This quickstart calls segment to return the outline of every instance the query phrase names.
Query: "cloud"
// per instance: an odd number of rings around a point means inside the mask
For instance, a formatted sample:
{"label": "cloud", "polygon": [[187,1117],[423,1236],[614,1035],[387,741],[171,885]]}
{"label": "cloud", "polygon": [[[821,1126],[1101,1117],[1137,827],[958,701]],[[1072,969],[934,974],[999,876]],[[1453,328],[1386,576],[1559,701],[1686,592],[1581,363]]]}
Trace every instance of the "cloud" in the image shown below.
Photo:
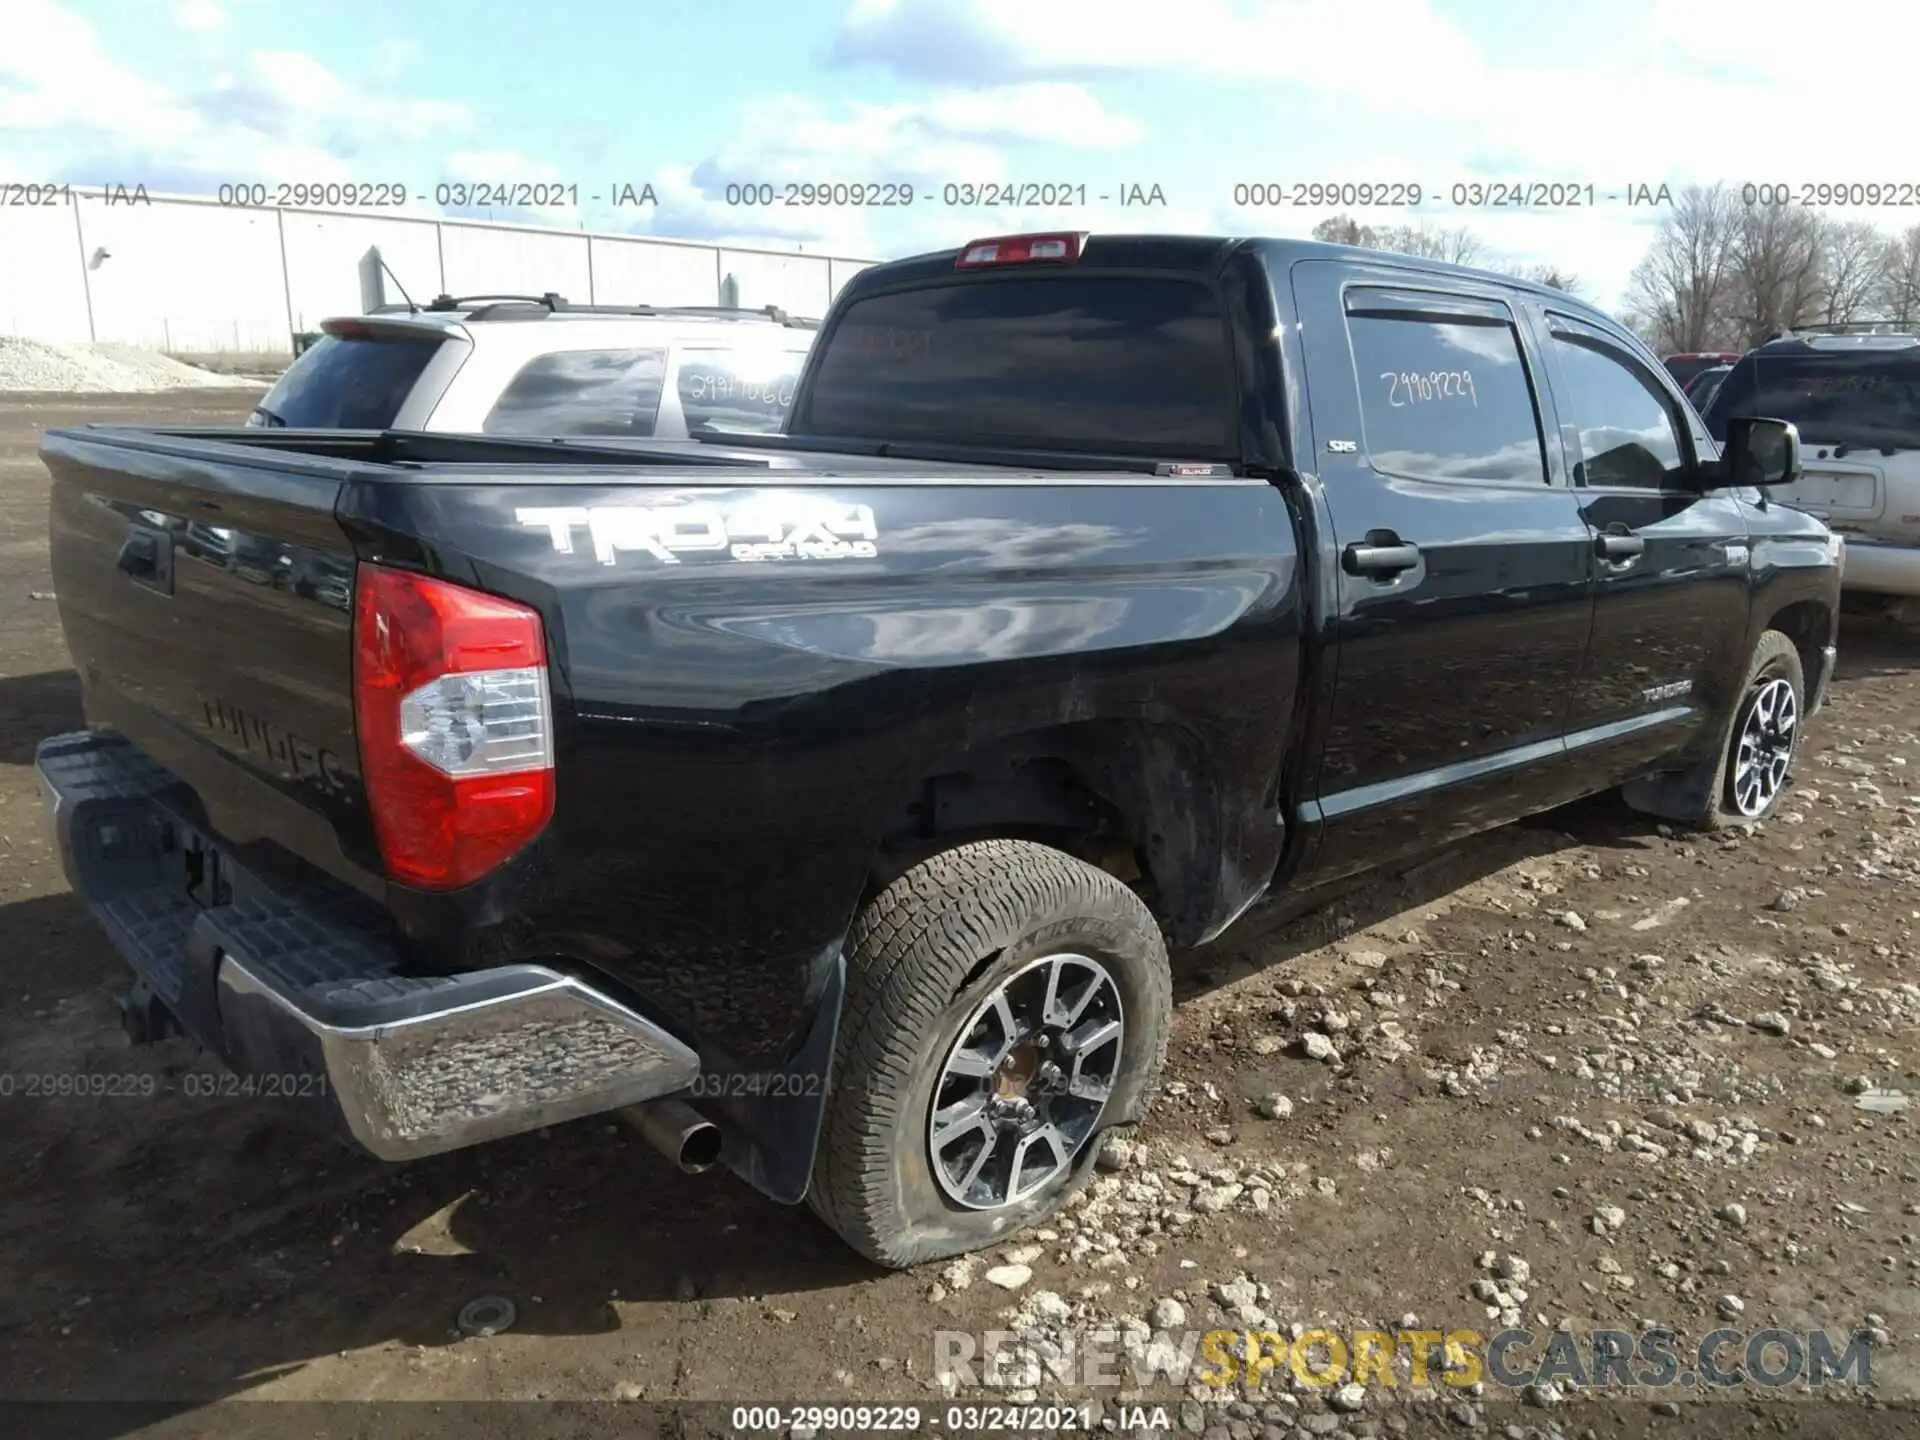
{"label": "cloud", "polygon": [[240,180],[327,182],[392,179],[387,161],[395,148],[446,142],[471,130],[473,118],[465,104],[392,95],[345,79],[310,54],[286,49],[260,50],[218,66],[194,86],[169,86],[143,66],[124,63],[107,51],[94,24],[52,0],[11,0],[8,23],[35,42],[0,49],[0,172],[89,183],[143,183],[150,190],[212,194],[220,184]]}
{"label": "cloud", "polygon": [[214,0],[175,0],[172,11],[175,22],[180,28],[195,33],[208,34],[221,32],[228,27],[228,17],[224,9]]}
{"label": "cloud", "polygon": [[401,37],[391,37],[378,41],[372,48],[369,59],[369,69],[374,78],[389,82],[396,80],[418,55],[421,48],[419,42]]}
{"label": "cloud", "polygon": [[[835,105],[793,94],[764,97],[740,109],[722,143],[696,164],[666,167],[654,180],[661,204],[638,224],[649,233],[740,243],[798,243],[843,254],[874,256],[956,245],[977,234],[1082,222],[1099,229],[1094,208],[1068,218],[1059,210],[996,208],[971,214],[947,205],[947,188],[1023,181],[1016,154],[1026,144],[1041,142],[1081,152],[1090,161],[1113,166],[1148,134],[1140,120],[1115,111],[1077,83],[1041,81],[1004,86],[937,90],[920,99],[882,104],[848,100]],[[808,194],[824,195],[829,204],[809,203]],[[1101,187],[1088,186],[1091,207]]]}
{"label": "cloud", "polygon": [[1446,76],[1446,88],[1475,83],[1488,68],[1470,39],[1423,0],[1374,0],[1363,6],[1344,0],[1265,0],[1254,4],[1222,0],[1187,0],[1174,7],[1155,0],[1056,0],[1040,6],[1017,0],[853,0],[827,55],[836,65],[877,65],[904,79],[956,84],[1184,73],[1257,79],[1269,84],[1306,83],[1316,90],[1340,90],[1389,103],[1405,87],[1427,95],[1441,89],[1434,77]]}

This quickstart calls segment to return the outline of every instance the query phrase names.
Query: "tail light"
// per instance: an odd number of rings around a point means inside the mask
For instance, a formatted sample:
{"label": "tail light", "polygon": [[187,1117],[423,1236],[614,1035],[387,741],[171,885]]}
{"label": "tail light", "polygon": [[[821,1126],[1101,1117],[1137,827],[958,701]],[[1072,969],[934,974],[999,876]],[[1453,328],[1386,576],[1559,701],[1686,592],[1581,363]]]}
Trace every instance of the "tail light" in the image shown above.
{"label": "tail light", "polygon": [[361,764],[380,852],[392,880],[435,891],[461,887],[484,875],[539,835],[553,812],[552,722],[542,625],[538,613],[519,604],[422,575],[362,563],[357,572],[354,630],[354,699]]}
{"label": "tail light", "polygon": [[1089,234],[1082,232],[1053,233],[995,237],[972,241],[964,248],[955,263],[955,268],[977,268],[996,265],[1039,262],[1072,263],[1080,259]]}

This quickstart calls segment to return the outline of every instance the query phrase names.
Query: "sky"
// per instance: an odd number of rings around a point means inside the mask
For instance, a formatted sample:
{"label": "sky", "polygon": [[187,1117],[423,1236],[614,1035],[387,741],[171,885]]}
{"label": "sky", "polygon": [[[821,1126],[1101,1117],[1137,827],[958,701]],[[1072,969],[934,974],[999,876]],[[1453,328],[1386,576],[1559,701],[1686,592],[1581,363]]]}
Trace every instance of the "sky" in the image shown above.
{"label": "sky", "polygon": [[[1661,216],[1660,186],[1874,182],[1920,188],[1920,158],[1902,78],[1871,79],[1873,59],[1920,49],[1920,6],[1875,0],[1461,0],[477,0],[6,0],[0,59],[0,182],[143,185],[153,192],[211,194],[234,183],[391,185],[408,209],[886,259],[1002,233],[1048,229],[1297,236],[1336,211],[1376,224],[1469,225],[1496,261],[1555,264],[1601,305],[1617,306]],[[1528,210],[1472,204],[1470,187],[1558,187],[1594,204]],[[1374,186],[1378,205],[1314,203],[1313,186]],[[1913,206],[1834,212],[1897,230],[1920,222]],[[448,185],[506,187],[545,186],[481,208]],[[786,204],[789,185],[826,185],[827,203]],[[1012,184],[1015,203],[980,203]],[[1418,207],[1390,202],[1419,186]]]}

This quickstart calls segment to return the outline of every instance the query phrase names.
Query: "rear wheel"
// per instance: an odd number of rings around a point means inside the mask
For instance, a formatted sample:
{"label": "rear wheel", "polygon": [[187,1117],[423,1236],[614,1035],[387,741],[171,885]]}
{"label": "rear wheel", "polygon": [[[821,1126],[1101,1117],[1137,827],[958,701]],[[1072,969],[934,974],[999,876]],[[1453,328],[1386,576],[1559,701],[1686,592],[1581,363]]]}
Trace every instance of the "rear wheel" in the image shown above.
{"label": "rear wheel", "polygon": [[1171,985],[1164,942],[1145,904],[1118,879],[1061,852],[1029,842],[987,841],[959,847],[921,863],[886,888],[858,917],[850,941],[850,973],[831,1096],[809,1195],[813,1208],[856,1249],[881,1264],[898,1267],[981,1248],[1047,1216],[1086,1178],[1107,1130],[1137,1120],[1159,1078],[1171,1021]]}

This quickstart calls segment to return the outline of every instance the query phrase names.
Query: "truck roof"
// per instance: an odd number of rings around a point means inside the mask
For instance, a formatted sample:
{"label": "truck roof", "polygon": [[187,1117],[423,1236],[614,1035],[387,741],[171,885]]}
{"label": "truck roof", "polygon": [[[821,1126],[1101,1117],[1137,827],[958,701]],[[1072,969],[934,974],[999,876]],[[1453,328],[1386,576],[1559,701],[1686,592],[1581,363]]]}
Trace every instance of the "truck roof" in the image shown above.
{"label": "truck roof", "polygon": [[[1253,248],[1262,251],[1270,270],[1281,272],[1300,260],[1360,261],[1434,275],[1471,278],[1519,289],[1551,300],[1559,308],[1609,318],[1597,308],[1566,291],[1503,273],[1398,253],[1320,241],[1258,236],[1211,236],[1093,233],[1087,237],[1075,268],[1209,273],[1236,249]],[[849,296],[951,276],[957,260],[979,240],[967,245],[876,264],[854,274],[841,289],[835,308]]]}

